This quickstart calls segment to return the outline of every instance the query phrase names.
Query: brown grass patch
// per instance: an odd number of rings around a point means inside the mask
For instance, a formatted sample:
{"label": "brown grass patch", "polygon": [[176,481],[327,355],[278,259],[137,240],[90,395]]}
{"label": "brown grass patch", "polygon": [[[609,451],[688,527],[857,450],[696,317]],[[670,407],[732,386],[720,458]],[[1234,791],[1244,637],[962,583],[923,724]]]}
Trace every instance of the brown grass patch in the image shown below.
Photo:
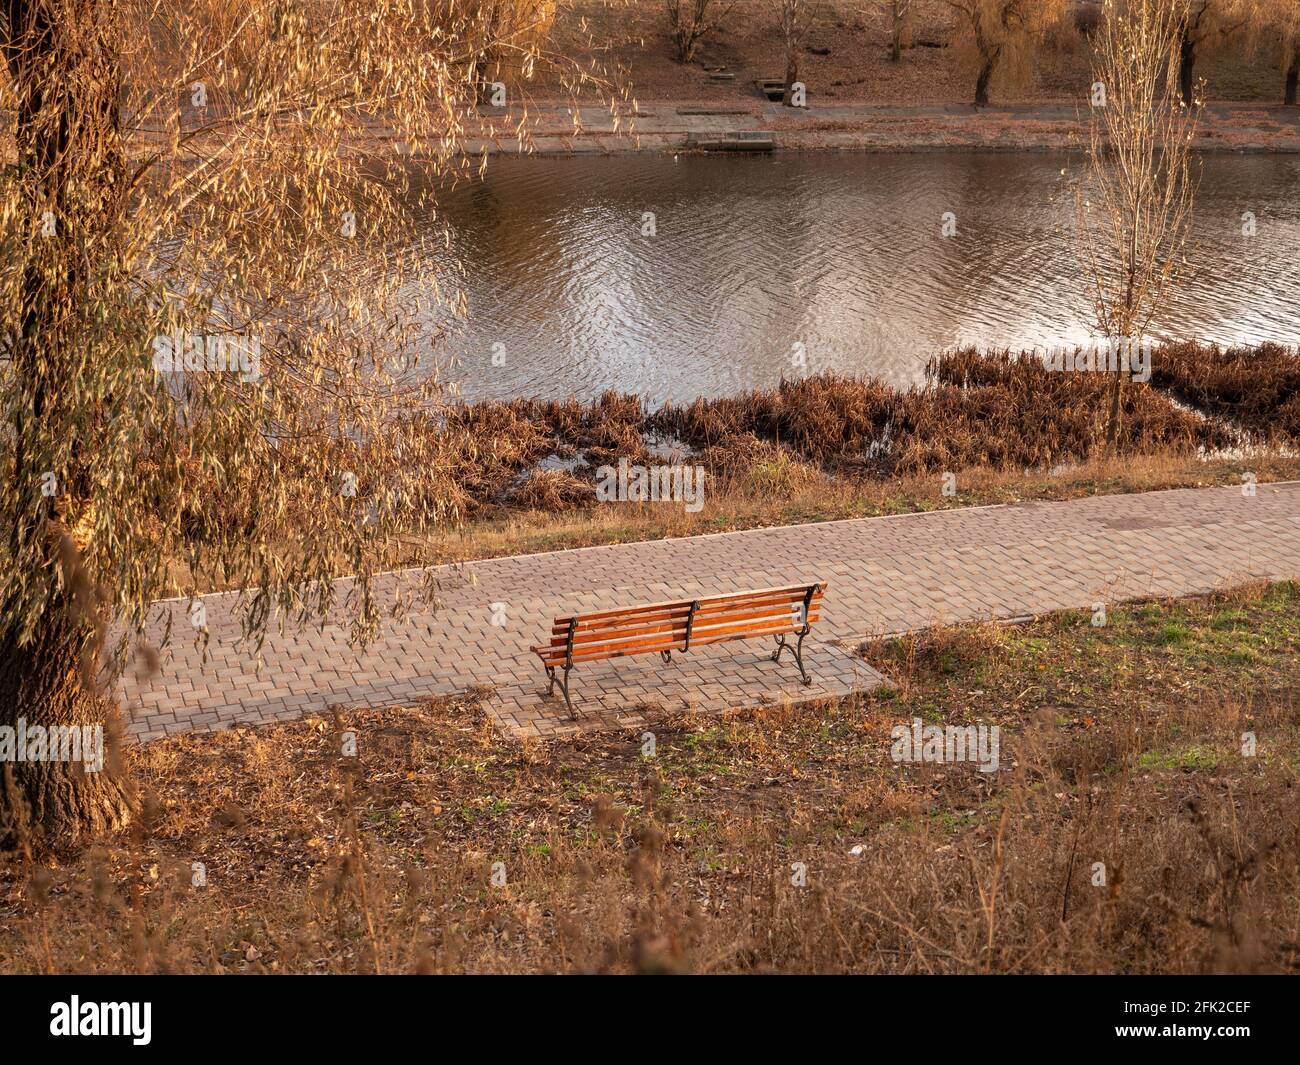
{"label": "brown grass patch", "polygon": [[1183,343],[1162,347],[1154,355],[1152,385],[1167,390],[1182,402],[1213,416],[1232,420],[1262,443],[1300,445],[1300,349],[1271,344],[1231,348]]}
{"label": "brown grass patch", "polygon": [[[1100,373],[1052,373],[1037,359],[1006,352],[986,353],[964,348],[933,360],[928,368],[930,385],[902,392],[876,381],[819,375],[734,397],[698,400],[684,407],[667,406],[651,417],[651,424],[699,447],[715,447],[734,439],[752,436],[778,443],[804,458],[882,476],[902,475],[976,467],[1027,469],[1085,460],[1099,449],[1108,376]],[[1133,383],[1125,389],[1119,450],[1127,455],[1223,448],[1234,443],[1230,431],[1179,409],[1148,385]]]}

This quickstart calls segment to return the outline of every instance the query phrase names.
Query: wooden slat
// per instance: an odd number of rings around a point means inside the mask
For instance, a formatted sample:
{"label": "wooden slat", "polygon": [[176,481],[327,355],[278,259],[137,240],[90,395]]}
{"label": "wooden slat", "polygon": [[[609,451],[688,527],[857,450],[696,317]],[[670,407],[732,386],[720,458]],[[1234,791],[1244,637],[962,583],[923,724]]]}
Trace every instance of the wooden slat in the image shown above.
{"label": "wooden slat", "polygon": [[[640,645],[652,641],[656,647],[686,651],[685,633],[681,630],[629,634],[613,639],[606,639],[575,645],[573,649],[575,657],[598,650]],[[775,633],[797,633],[800,628],[787,619],[778,617],[712,627],[692,634],[689,649],[701,646],[715,634],[742,634],[750,632]],[[533,652],[548,659],[556,658],[563,659],[567,652],[567,645],[542,645],[531,648]],[[808,624],[815,625],[820,619],[815,615]]]}
{"label": "wooden slat", "polygon": [[[599,629],[577,630],[573,642],[575,646],[632,636],[669,632],[675,632],[684,638],[687,627],[687,618],[683,617],[648,623],[640,623]],[[691,627],[693,632],[698,632],[712,625],[783,618],[793,621],[793,607],[803,605],[799,603],[782,604],[769,607],[734,611],[703,616],[697,615]],[[568,645],[567,634],[553,635],[547,646],[564,647]],[[811,605],[809,611],[809,621],[816,621],[819,616],[819,605]]]}
{"label": "wooden slat", "polygon": [[[795,626],[792,618],[778,614],[762,618],[716,624],[693,629],[691,639],[691,647],[704,645],[717,636],[732,638],[750,633],[773,634],[797,632],[801,626]],[[590,656],[600,651],[653,644],[654,649],[684,649],[685,632],[683,628],[656,632],[630,633],[618,637],[600,639],[574,645],[574,660]],[[547,659],[565,660],[567,649],[566,643],[552,646],[534,647],[533,651]],[[810,612],[809,626],[819,621],[819,613]]]}
{"label": "wooden slat", "polygon": [[[672,600],[637,606],[564,616],[555,619],[555,624],[567,626],[568,621],[575,617],[581,622],[598,620],[603,618],[628,616],[685,605],[689,607],[691,600]],[[739,593],[729,593],[724,595],[700,597],[701,606],[730,600],[764,596],[784,592],[804,594],[811,585],[800,585],[761,589]],[[824,591],[825,584],[821,583],[817,586],[820,593]]]}
{"label": "wooden slat", "polygon": [[[640,632],[666,632],[672,628],[685,633],[687,618],[668,618],[657,622],[641,622],[616,625],[612,624],[602,628],[577,629],[573,636],[574,645],[623,636],[633,636]],[[801,607],[803,603],[781,603],[773,606],[759,607],[749,610],[733,610],[720,614],[695,615],[692,627],[698,629],[709,625],[772,618],[793,618],[796,607]],[[557,633],[546,644],[550,646],[562,646],[568,642],[568,633]],[[819,600],[809,607],[809,615],[816,615],[822,608]]]}
{"label": "wooden slat", "polygon": [[[670,636],[648,637],[637,640],[574,650],[573,661],[597,661],[605,659],[630,655],[678,649],[681,645],[679,641]],[[566,653],[562,650],[547,658],[562,663],[566,660]]]}
{"label": "wooden slat", "polygon": [[[653,652],[679,649],[680,645],[665,636],[640,641],[600,646],[580,650],[575,648],[572,661],[576,664],[580,662],[592,662]],[[714,633],[697,640],[692,637],[692,647],[701,646],[760,636],[775,636],[792,631],[790,627],[779,623]],[[541,655],[543,663],[549,665],[563,665],[567,657],[563,648],[557,652]]]}
{"label": "wooden slat", "polygon": [[[640,612],[603,612],[599,615],[578,615],[575,632],[598,631],[608,628],[631,626],[643,622],[659,622],[668,620],[685,619],[690,613],[691,601],[680,601],[650,613]],[[709,601],[701,600],[696,618],[743,609],[795,605],[804,601],[807,590],[806,586],[795,594],[759,597],[745,596],[718,598]],[[568,635],[568,621],[558,617],[553,624],[552,633],[556,635]],[[822,597],[822,592],[815,591],[810,602],[816,604]]]}
{"label": "wooden slat", "polygon": [[[692,600],[678,600],[619,609],[599,611],[554,619],[550,643],[532,648],[547,666],[562,666],[567,662],[593,662],[634,655],[685,649],[687,627],[691,614]],[[820,582],[699,598],[691,625],[690,647],[695,647],[760,636],[773,636],[796,633],[803,627],[794,623],[793,608],[808,601],[807,627],[820,620],[820,604],[827,584]],[[575,620],[571,660],[569,654],[569,624]]]}

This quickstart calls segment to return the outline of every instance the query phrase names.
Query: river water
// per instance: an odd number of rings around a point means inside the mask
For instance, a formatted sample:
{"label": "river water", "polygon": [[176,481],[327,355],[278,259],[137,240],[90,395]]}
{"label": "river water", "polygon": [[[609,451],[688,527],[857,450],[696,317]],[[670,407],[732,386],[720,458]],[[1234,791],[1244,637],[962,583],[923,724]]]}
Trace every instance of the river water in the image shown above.
{"label": "river water", "polygon": [[[446,227],[469,311],[465,317],[430,316],[429,333],[446,332],[436,347],[442,375],[467,399],[531,396],[589,398],[609,388],[641,394],[651,403],[730,393],[812,371],[877,375],[902,386],[920,380],[928,357],[953,345],[1025,347],[1085,341],[1089,337],[1087,289],[1072,243],[1074,201],[1061,172],[1082,162],[1052,153],[945,153],[883,154],[818,152],[749,156],[626,155],[601,158],[494,158],[485,178],[444,194],[441,217],[428,228]],[[1300,339],[1300,156],[1203,156],[1189,256],[1190,274],[1155,322],[1159,335],[1229,343]],[[943,237],[943,216],[955,215],[956,236]],[[1256,218],[1256,235],[1242,235],[1245,212]]]}

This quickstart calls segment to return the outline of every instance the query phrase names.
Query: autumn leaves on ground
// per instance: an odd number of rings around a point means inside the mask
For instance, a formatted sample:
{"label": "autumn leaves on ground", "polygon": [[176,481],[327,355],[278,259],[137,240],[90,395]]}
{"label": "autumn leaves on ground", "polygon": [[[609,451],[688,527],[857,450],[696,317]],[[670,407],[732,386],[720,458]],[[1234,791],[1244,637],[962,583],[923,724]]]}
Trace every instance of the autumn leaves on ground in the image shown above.
{"label": "autumn leaves on ground", "polygon": [[[1242,586],[1205,599],[1114,608],[1100,627],[1087,612],[1022,625],[949,629],[862,647],[862,655],[897,681],[896,689],[828,704],[662,721],[651,746],[639,731],[552,745],[504,745],[470,698],[381,712],[359,709],[284,725],[172,739],[130,754],[148,814],[127,835],[60,864],[15,859],[0,868],[0,967],[6,971],[273,972],[1107,972],[1294,971],[1300,964],[1296,853],[1300,846],[1300,714],[1294,662],[1300,652],[1300,585]],[[890,730],[915,720],[1000,725],[999,766],[894,764]],[[343,732],[358,736],[357,758],[341,757]]]}
{"label": "autumn leaves on ground", "polygon": [[[979,0],[823,0],[803,4],[798,32],[798,76],[807,84],[813,111],[822,105],[869,104],[896,107],[971,104],[981,65],[973,21],[981,17],[987,43],[998,51],[989,88],[991,105],[1081,102],[1081,92],[1093,82],[1091,45],[1100,21],[1101,5],[1090,0],[1032,0],[993,7]],[[783,77],[787,62],[780,0],[682,0],[680,21],[690,27],[697,11],[705,32],[695,39],[692,59],[682,63],[665,0],[581,0],[571,6],[559,5],[550,39],[563,53],[600,66],[623,82],[638,101],[697,101],[730,106],[751,106],[759,100],[753,79]],[[1189,0],[1191,77],[1203,81],[1209,101],[1284,102],[1300,19],[1288,0]],[[902,9],[898,58],[892,54],[894,8]],[[730,81],[710,78],[710,68],[734,75]]]}

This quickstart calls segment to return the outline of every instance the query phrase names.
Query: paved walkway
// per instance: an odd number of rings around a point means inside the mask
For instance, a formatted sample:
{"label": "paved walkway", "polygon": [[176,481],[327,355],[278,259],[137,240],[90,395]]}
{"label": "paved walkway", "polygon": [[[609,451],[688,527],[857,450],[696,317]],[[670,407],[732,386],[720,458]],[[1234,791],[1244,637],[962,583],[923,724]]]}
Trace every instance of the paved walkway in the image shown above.
{"label": "paved walkway", "polygon": [[[1259,486],[1253,498],[1236,488],[1193,489],[981,508],[756,530],[491,560],[438,571],[444,608],[387,626],[382,638],[359,657],[348,648],[346,627],[336,623],[266,639],[261,671],[239,645],[235,594],[205,597],[212,646],[206,665],[188,640],[175,641],[151,681],[128,675],[121,686],[132,734],[142,740],[189,730],[290,718],[334,704],[396,705],[481,685],[494,690],[486,705],[501,728],[518,736],[552,736],[594,727],[637,726],[663,710],[693,706],[705,710],[845,692],[878,684],[882,679],[843,648],[861,637],[984,618],[1011,618],[1151,595],[1189,595],[1255,577],[1300,578],[1300,482]],[[666,669],[654,655],[576,668],[570,681],[583,716],[570,724],[561,699],[545,699],[545,676],[530,651],[557,613],[812,581],[829,581],[822,620],[805,647],[816,686],[801,688],[789,659],[773,665],[763,641],[732,643],[676,657]],[[160,603],[160,612],[172,611],[175,633],[187,631],[187,603]],[[387,597],[414,578],[394,573],[380,582]]]}
{"label": "paved walkway", "polygon": [[[1087,133],[1088,105],[1084,95],[1071,103],[999,106],[977,109],[965,104],[902,106],[838,102],[814,91],[808,109],[789,108],[762,99],[749,81],[738,76],[734,96],[703,101],[641,99],[635,114],[623,107],[616,130],[608,106],[572,106],[538,101],[529,107],[533,142],[530,149],[541,154],[613,154],[637,151],[680,151],[691,134],[717,135],[743,131],[772,133],[779,149],[914,150],[923,149],[1070,149]],[[1269,103],[1215,103],[1204,108],[1193,146],[1202,150],[1300,152],[1300,116],[1295,109]],[[495,126],[495,136],[468,136],[466,151],[513,154],[522,151],[513,133],[521,113],[511,109],[483,109],[484,120]]]}

